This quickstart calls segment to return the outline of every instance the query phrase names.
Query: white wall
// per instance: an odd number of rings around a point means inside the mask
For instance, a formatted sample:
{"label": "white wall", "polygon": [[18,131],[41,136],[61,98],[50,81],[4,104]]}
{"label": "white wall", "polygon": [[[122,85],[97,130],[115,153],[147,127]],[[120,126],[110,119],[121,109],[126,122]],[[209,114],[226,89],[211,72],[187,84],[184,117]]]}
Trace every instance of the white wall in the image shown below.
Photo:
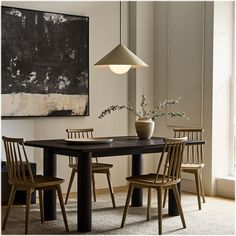
{"label": "white wall", "polygon": [[[153,20],[154,18],[154,2],[143,2],[139,1],[137,2],[130,2],[129,7],[130,18],[129,19],[129,45],[131,50],[139,57],[148,64],[148,68],[142,68],[134,70],[129,73],[129,102],[135,107],[140,108],[141,94],[145,93],[147,97],[149,103],[149,107],[152,108],[153,104],[153,90],[154,56],[154,50],[153,52],[154,44],[154,36],[153,38],[154,30],[153,26],[154,22]],[[144,167],[143,171],[147,173],[148,172],[153,171],[153,154],[144,154]],[[129,114],[129,135],[136,135],[135,129],[134,125],[137,118],[134,114]]]}
{"label": "white wall", "polygon": [[[182,100],[179,106],[175,106],[179,111],[185,111],[190,120],[183,120],[161,119],[157,121],[157,126],[155,131],[155,135],[160,136],[173,136],[173,127],[203,127],[205,130],[205,139],[207,143],[205,146],[205,162],[206,166],[203,173],[206,193],[211,194],[211,178],[212,180],[211,157],[211,119],[212,115],[211,111],[212,101],[211,90],[212,86],[212,26],[212,3],[196,2],[155,2],[154,27],[154,59],[155,63],[154,76],[154,96],[160,101],[167,98],[174,99],[181,96]],[[183,179],[187,179],[186,184],[183,180],[183,189],[187,190],[189,181],[190,181],[192,186],[193,175],[182,175]]]}
{"label": "white wall", "polygon": [[[101,111],[105,108],[113,104],[126,104],[128,100],[128,85],[127,74],[120,76],[114,74],[108,70],[96,69],[92,66],[109,51],[119,43],[119,2],[70,2],[66,1],[62,2],[18,1],[13,2],[2,2],[2,6],[10,6],[31,9],[78,15],[82,15],[89,16],[89,66],[90,76],[89,80],[90,86],[89,90],[90,96],[90,115],[87,117],[63,117],[12,119],[6,119],[2,120],[2,135],[18,137],[23,137],[27,140],[36,139],[65,138],[65,128],[75,128],[94,127],[96,136],[128,135],[128,113],[124,111],[117,112],[101,120],[97,118]],[[115,164],[111,171],[114,186],[121,186],[126,184],[125,178],[129,173],[128,157],[116,157],[114,158],[106,158],[104,161]],[[58,175],[66,180],[62,187],[64,193],[68,184],[70,173],[67,158],[58,157]],[[122,42],[127,46],[128,36],[127,32],[128,30],[128,4],[124,2],[122,5]],[[31,155],[30,160],[37,162],[37,167],[39,174],[42,170],[42,152],[39,148],[33,152],[33,148],[28,148]],[[97,187],[102,188],[107,187],[106,177],[98,175],[96,181]],[[75,191],[76,181],[75,182],[72,191]],[[4,155],[2,151],[2,157],[4,160]]]}

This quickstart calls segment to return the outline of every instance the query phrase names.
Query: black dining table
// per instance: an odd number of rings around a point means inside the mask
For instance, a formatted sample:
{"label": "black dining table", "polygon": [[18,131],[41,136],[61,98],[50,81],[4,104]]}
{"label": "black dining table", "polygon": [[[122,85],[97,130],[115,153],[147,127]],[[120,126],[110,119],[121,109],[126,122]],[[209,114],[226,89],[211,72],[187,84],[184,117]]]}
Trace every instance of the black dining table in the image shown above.
{"label": "black dining table", "polygon": [[[91,174],[92,176],[91,168],[92,158],[98,157],[110,157],[119,156],[120,159],[125,155],[132,155],[132,175],[138,175],[142,174],[143,166],[143,154],[152,153],[161,153],[164,147],[164,138],[158,137],[153,137],[149,140],[141,140],[134,136],[123,136],[119,137],[108,137],[114,141],[110,143],[88,144],[83,144],[69,143],[64,139],[38,140],[28,141],[24,142],[26,146],[41,148],[43,149],[43,176],[56,176],[57,172],[57,160],[56,155],[62,155],[66,157],[71,156],[78,158],[77,205],[77,232],[90,232],[92,229],[92,212],[91,189]],[[44,208],[45,220],[52,220],[56,219],[56,192],[53,190],[44,190]],[[134,207],[140,207],[143,203],[143,194],[142,189],[134,189],[131,205]],[[168,210],[169,215],[176,216],[178,212],[173,193],[170,189],[169,193]],[[187,145],[204,144],[204,141],[197,141],[191,140],[186,143]]]}

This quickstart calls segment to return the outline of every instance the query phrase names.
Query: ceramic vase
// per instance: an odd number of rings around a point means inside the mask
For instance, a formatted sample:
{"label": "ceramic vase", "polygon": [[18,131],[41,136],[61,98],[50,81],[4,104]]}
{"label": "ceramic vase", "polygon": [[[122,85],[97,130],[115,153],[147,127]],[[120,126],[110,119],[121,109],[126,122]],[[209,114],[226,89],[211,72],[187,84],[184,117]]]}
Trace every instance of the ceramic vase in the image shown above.
{"label": "ceramic vase", "polygon": [[139,138],[139,139],[143,140],[147,140],[151,138],[154,130],[155,124],[155,122],[151,119],[144,119],[140,118],[135,122],[135,126],[137,134]]}

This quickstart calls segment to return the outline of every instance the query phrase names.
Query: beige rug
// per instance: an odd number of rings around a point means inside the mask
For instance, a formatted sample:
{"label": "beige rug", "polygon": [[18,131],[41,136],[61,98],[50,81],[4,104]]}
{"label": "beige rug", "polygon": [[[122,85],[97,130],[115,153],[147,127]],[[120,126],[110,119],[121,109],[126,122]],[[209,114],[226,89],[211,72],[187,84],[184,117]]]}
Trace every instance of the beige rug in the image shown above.
{"label": "beige rug", "polygon": [[[233,200],[218,198],[206,197],[206,203],[202,205],[202,210],[198,211],[197,199],[195,195],[187,194],[182,194],[182,202],[187,228],[183,230],[180,217],[169,217],[167,214],[167,208],[163,209],[163,234],[207,235],[235,235],[235,230],[234,224],[235,218],[235,204]],[[117,209],[113,209],[111,203],[110,196],[105,194],[97,196],[97,202],[92,205],[93,209],[92,218],[92,231],[88,234],[137,234],[141,235],[158,234],[157,207],[156,194],[153,194],[152,204],[151,219],[148,223],[146,220],[146,192],[145,195],[145,206],[137,208],[130,207],[126,221],[126,226],[122,230],[120,227],[126,195],[126,193],[117,193],[115,196],[117,205]],[[40,223],[40,214],[38,205],[36,204],[31,206],[29,234],[65,234],[64,224],[61,215],[59,205],[58,208],[58,219],[54,221],[46,222],[43,224]],[[1,234],[24,234],[25,208],[24,206],[13,206],[6,229],[6,231]],[[67,214],[70,231],[69,234],[79,234],[76,231],[76,224],[77,220],[76,215],[76,200],[71,198],[66,207]],[[2,207],[2,220],[5,213],[5,207]]]}

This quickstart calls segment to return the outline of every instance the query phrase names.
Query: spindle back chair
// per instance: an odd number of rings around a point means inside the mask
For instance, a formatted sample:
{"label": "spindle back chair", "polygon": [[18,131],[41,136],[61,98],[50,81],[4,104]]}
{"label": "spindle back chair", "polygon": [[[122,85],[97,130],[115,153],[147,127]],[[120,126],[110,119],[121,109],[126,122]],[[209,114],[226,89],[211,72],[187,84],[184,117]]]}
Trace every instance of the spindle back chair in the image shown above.
{"label": "spindle back chair", "polygon": [[23,138],[12,138],[2,137],[3,140],[6,153],[7,168],[8,174],[8,180],[11,185],[15,184],[19,185],[21,184],[23,185],[27,183],[35,184],[30,164],[27,157],[24,145],[24,141]]}
{"label": "spindle back chair", "polygon": [[[184,156],[184,160],[181,168],[183,172],[194,174],[195,178],[196,188],[198,203],[199,210],[201,210],[201,196],[204,204],[205,202],[205,198],[203,180],[203,174],[202,172],[205,165],[204,162],[203,148],[203,144],[196,144],[194,145],[189,145],[186,147],[186,151]],[[189,140],[193,140],[202,141],[203,139],[203,135],[204,129],[200,128],[194,128],[190,129],[187,128],[183,129],[174,129],[174,137],[180,137],[187,136]]]}
{"label": "spindle back chair", "polygon": [[[204,204],[205,202],[205,198],[203,182],[203,176],[202,171],[204,167],[204,161],[203,144],[195,144],[193,145],[187,145],[184,154],[183,159],[183,163],[181,167],[182,171],[187,173],[194,174],[195,178],[196,188],[197,197],[199,210],[201,210],[201,196]],[[203,140],[203,135],[204,129],[200,128],[178,128],[174,129],[174,137],[181,138],[179,137],[187,136],[189,141],[190,140],[201,141]],[[163,206],[164,208],[166,200],[167,196],[167,192],[165,192]]]}
{"label": "spindle back chair", "polygon": [[[92,128],[88,128],[84,129],[66,129],[67,134],[67,138],[70,139],[75,139],[80,138],[78,139],[84,138],[82,139],[87,138],[91,138],[95,137],[93,135],[94,129]],[[69,160],[69,166],[72,167],[76,164],[77,166],[77,158],[71,157],[70,155]],[[98,160],[96,157],[95,159],[98,164]]]}
{"label": "spindle back chair", "polygon": [[9,183],[12,187],[5,216],[2,227],[2,230],[5,230],[9,214],[15,197],[16,191],[21,190],[26,191],[26,206],[25,229],[25,234],[28,234],[29,216],[31,199],[31,195],[35,190],[39,190],[39,199],[40,207],[41,223],[45,222],[44,221],[43,192],[43,190],[50,189],[56,189],[58,194],[59,199],[63,216],[66,231],[69,231],[65,209],[63,201],[62,193],[60,185],[65,181],[59,178],[53,177],[46,177],[39,175],[33,176],[30,164],[25,150],[23,138],[11,138],[2,136],[4,144],[7,164]]}
{"label": "spindle back chair", "polygon": [[[194,145],[188,145],[186,148],[186,150],[183,161],[183,164],[204,164],[203,155],[203,144],[196,144]],[[184,136],[188,137],[188,140],[192,140],[201,141],[203,140],[203,134],[204,130],[202,129],[174,129],[174,136],[175,138],[186,137]]]}
{"label": "spindle back chair", "polygon": [[[94,202],[96,199],[95,178],[94,175],[95,173],[106,174],[109,187],[110,195],[111,195],[112,203],[112,204],[115,209],[115,201],[113,189],[111,180],[110,169],[114,166],[111,164],[103,163],[99,163],[97,158],[95,158],[95,163],[92,163],[92,181]],[[86,128],[84,129],[66,129],[68,139],[75,139],[77,138],[82,139],[86,139],[84,138],[90,139],[94,137],[93,133],[95,129],[91,128]],[[78,158],[73,157],[69,157],[69,167],[72,168],[72,171],[69,183],[65,201],[65,204],[67,204],[70,192],[74,178],[75,175],[78,170],[77,165],[78,167]]]}
{"label": "spindle back chair", "polygon": [[148,190],[147,218],[149,220],[150,209],[151,199],[151,188],[156,189],[158,194],[158,216],[159,234],[162,234],[162,191],[166,189],[173,189],[174,194],[184,229],[186,226],[182,208],[178,191],[177,185],[181,180],[181,176],[180,172],[185,144],[187,137],[182,138],[175,138],[165,139],[165,145],[160,158],[157,168],[156,173],[154,173],[143,175],[127,177],[127,181],[129,181],[129,188],[122,220],[121,227],[123,228],[125,224],[125,221],[128,210],[130,199],[134,188],[147,188]]}

